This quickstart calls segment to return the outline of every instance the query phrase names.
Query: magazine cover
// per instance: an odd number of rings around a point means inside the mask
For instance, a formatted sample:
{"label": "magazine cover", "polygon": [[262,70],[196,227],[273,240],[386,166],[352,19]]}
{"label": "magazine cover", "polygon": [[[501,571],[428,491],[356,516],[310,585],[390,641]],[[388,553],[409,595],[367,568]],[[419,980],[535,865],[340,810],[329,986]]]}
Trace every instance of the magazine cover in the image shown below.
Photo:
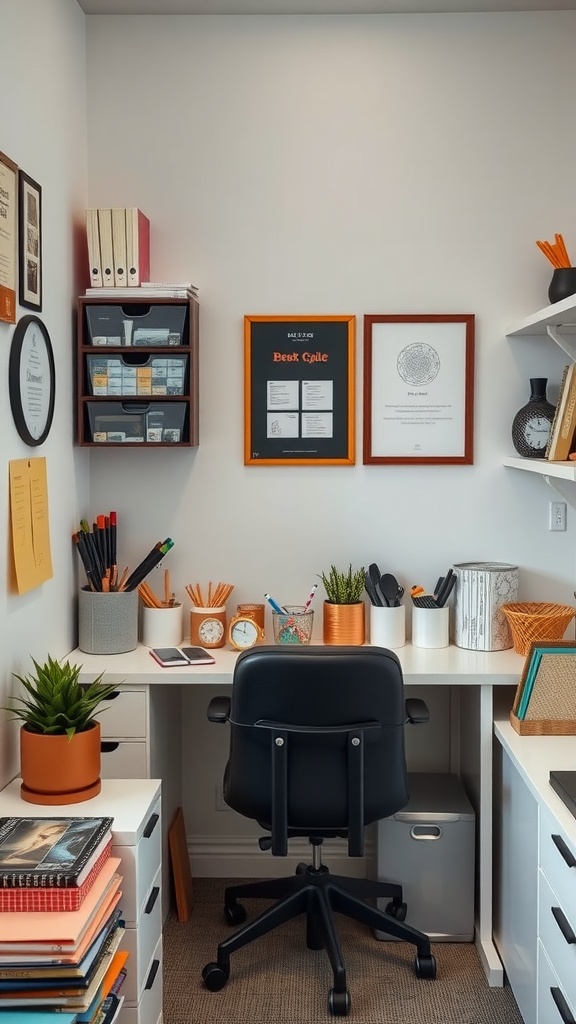
{"label": "magazine cover", "polygon": [[110,835],[113,819],[108,817],[64,818],[0,818],[0,887],[73,884],[105,838]]}

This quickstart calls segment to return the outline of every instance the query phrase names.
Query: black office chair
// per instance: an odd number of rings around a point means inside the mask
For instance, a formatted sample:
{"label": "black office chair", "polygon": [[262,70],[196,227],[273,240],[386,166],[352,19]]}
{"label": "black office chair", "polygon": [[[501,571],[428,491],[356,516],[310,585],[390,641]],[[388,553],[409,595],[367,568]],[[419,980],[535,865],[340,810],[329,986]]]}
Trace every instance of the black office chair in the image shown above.
{"label": "black office chair", "polygon": [[[219,991],[229,979],[231,953],[299,914],[306,914],[306,941],[309,949],[326,949],[333,972],[333,988],[329,991],[328,1008],[332,1015],[347,1015],[351,1006],[334,910],[416,946],[415,970],[417,977],[432,979],[437,974],[428,936],[403,923],[406,914],[401,885],[333,875],[321,861],[321,848],[324,838],[347,837],[349,856],[363,856],[365,826],[403,809],[409,798],[404,741],[404,726],[429,721],[428,708],[419,698],[405,698],[401,666],[394,652],[378,647],[259,647],[244,652],[237,658],[231,697],[214,697],[207,711],[209,721],[230,724],[230,753],[224,776],[223,795],[228,806],[257,822],[271,834],[259,840],[261,849],[271,849],[273,855],[287,856],[289,837],[307,836],[312,846],[313,864],[299,864],[293,876],[232,886],[225,889],[224,910],[228,924],[242,924],[247,914],[238,897],[275,899],[279,901],[218,945],[216,961],[203,967],[203,981],[210,991]],[[389,900],[385,912],[375,908],[374,900],[383,897]]]}

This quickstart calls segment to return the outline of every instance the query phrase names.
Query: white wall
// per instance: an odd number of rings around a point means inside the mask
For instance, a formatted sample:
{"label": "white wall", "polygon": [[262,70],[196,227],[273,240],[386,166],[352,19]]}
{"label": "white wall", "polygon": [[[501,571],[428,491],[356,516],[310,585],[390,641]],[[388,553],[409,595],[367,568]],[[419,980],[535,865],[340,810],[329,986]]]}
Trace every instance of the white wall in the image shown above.
{"label": "white wall", "polygon": [[[267,589],[285,603],[302,601],[322,569],[377,562],[409,585],[417,581],[429,587],[453,561],[504,560],[520,565],[520,598],[571,601],[575,580],[574,511],[569,510],[567,534],[548,533],[548,502],[556,496],[540,479],[501,467],[501,456],[511,453],[510,424],[528,397],[530,375],[550,378],[549,398],[555,402],[564,357],[552,342],[506,341],[506,325],[546,305],[550,268],[534,243],[561,230],[576,261],[576,227],[573,218],[576,140],[571,129],[576,88],[576,12],[539,14],[283,17],[89,17],[87,23],[89,204],[140,206],[152,220],[152,279],[195,281],[201,298],[201,439],[198,451],[98,451],[91,454],[91,513],[115,506],[121,515],[120,557],[133,564],[160,536],[172,535],[176,547],[166,560],[181,596],[186,582],[223,579],[236,584],[230,607],[238,600],[260,600]],[[247,314],[354,313],[357,317],[357,465],[349,468],[243,466],[242,322]],[[466,312],[476,313],[475,463],[472,467],[362,466],[361,458],[363,313]],[[188,817],[199,834],[237,826],[209,821],[210,797],[196,797],[192,778],[218,777],[224,751],[198,711],[186,722]],[[322,594],[315,603],[319,630]]]}
{"label": "white wall", "polygon": [[[11,415],[8,391],[8,364],[13,326],[0,323],[0,418],[4,467],[0,483],[0,573],[6,584],[0,588],[0,705],[14,689],[13,672],[27,672],[33,667],[30,656],[43,660],[48,652],[59,658],[76,646],[75,623],[76,557],[70,537],[88,493],[87,461],[73,447],[73,382],[72,311],[79,285],[76,271],[82,243],[86,187],[85,18],[75,0],[3,0],[1,17],[2,57],[0,64],[0,94],[2,98],[0,149],[41,185],[43,204],[43,309],[40,315],[49,330],[54,351],[56,374],[56,405],[53,426],[46,443],[36,449],[27,447],[17,433]],[[43,456],[47,462],[53,579],[21,597],[15,592],[11,582],[8,460]],[[18,770],[17,729],[6,722],[7,715],[0,713],[0,786],[6,783]],[[32,311],[20,307],[17,318]]]}
{"label": "white wall", "polygon": [[[522,598],[569,599],[574,583],[573,512],[565,536],[547,531],[548,491],[543,482],[500,467],[500,456],[513,450],[509,439],[512,416],[528,397],[528,376],[549,376],[554,401],[564,359],[554,344],[505,341],[504,328],[511,321],[547,304],[548,265],[534,241],[562,229],[576,254],[576,234],[572,220],[576,141],[569,130],[576,87],[576,13],[547,14],[326,17],[90,17],[87,22],[89,196],[92,205],[139,205],[152,220],[152,278],[197,282],[201,301],[201,441],[198,451],[101,451],[91,454],[92,511],[117,506],[126,526],[120,541],[128,562],[145,553],[162,534],[176,540],[169,562],[181,594],[186,581],[226,579],[237,585],[231,600],[259,600],[266,589],[286,603],[302,600],[322,568],[375,561],[404,580],[430,586],[451,562],[491,558],[519,563]],[[243,466],[242,318],[245,313],[355,313],[358,319],[357,396],[358,453],[361,449],[362,314],[411,311],[476,313],[476,464],[472,467],[368,466],[342,467]]]}

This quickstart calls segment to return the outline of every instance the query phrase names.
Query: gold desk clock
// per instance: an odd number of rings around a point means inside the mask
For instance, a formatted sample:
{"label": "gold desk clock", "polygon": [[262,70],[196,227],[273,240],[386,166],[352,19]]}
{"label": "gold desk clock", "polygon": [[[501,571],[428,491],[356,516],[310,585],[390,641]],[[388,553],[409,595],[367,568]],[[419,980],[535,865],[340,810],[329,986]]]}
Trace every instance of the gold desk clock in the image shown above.
{"label": "gold desk clock", "polygon": [[264,639],[264,631],[251,617],[245,614],[237,614],[230,621],[228,631],[228,641],[237,650],[242,651],[253,647]]}

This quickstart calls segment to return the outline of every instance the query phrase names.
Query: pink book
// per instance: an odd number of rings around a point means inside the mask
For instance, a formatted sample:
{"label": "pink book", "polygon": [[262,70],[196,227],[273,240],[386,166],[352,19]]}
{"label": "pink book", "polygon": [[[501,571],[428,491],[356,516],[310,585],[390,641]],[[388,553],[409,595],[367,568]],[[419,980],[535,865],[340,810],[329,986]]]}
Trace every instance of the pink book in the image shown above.
{"label": "pink book", "polygon": [[108,909],[119,888],[121,877],[117,872],[121,862],[119,858],[109,857],[94,884],[79,909],[74,911],[60,911],[18,912],[0,915],[0,952],[16,952],[37,949],[41,952],[44,944],[46,952],[57,951],[71,952],[75,950],[100,914],[103,908]]}
{"label": "pink book", "polygon": [[143,281],[150,280],[150,221],[138,208],[126,208],[127,267],[127,285],[132,286],[140,286]]}

